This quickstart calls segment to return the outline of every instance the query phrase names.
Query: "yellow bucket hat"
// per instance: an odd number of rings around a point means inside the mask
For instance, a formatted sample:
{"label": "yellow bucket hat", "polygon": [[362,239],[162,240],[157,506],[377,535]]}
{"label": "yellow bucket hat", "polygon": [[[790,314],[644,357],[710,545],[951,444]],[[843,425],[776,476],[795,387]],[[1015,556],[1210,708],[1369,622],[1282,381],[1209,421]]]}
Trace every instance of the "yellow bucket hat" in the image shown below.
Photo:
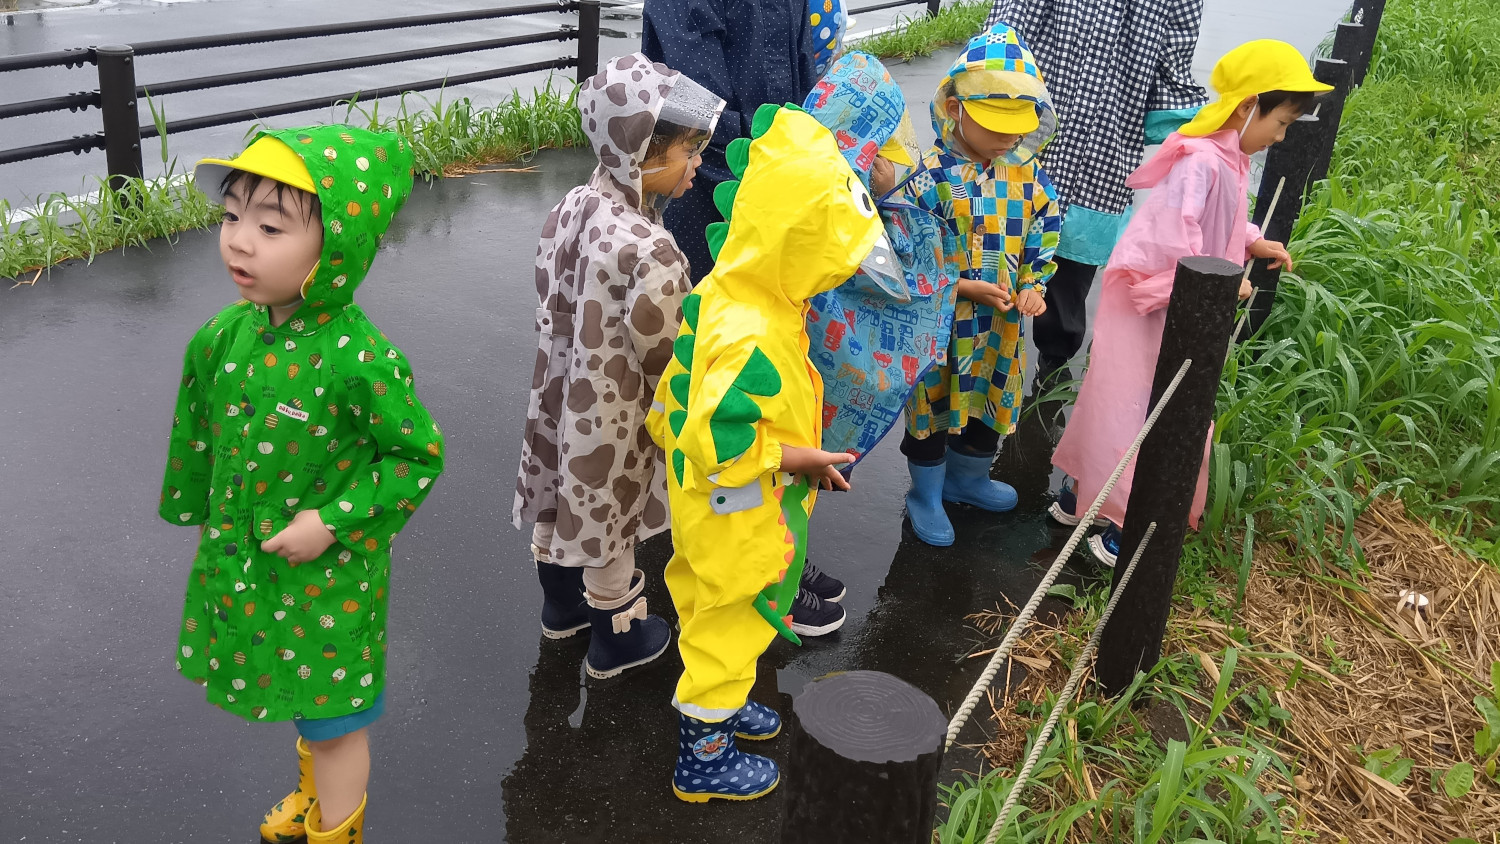
{"label": "yellow bucket hat", "polygon": [[1040,122],[1036,104],[1030,100],[1018,97],[993,96],[993,74],[982,72],[968,72],[957,75],[954,80],[954,93],[961,102],[969,117],[981,126],[997,133],[1013,135],[1027,135],[1037,130]]}
{"label": "yellow bucket hat", "polygon": [[231,170],[240,170],[264,177],[316,195],[316,186],[305,164],[299,155],[280,139],[267,135],[257,139],[238,156],[232,159],[203,159],[196,165],[194,178],[198,188],[219,204],[223,202],[221,183]]}
{"label": "yellow bucket hat", "polygon": [[1240,45],[1222,57],[1214,66],[1210,82],[1220,98],[1200,110],[1193,120],[1177,130],[1184,136],[1204,136],[1220,130],[1245,98],[1274,91],[1321,93],[1332,90],[1332,86],[1316,81],[1304,57],[1291,45],[1283,41],[1263,39]]}

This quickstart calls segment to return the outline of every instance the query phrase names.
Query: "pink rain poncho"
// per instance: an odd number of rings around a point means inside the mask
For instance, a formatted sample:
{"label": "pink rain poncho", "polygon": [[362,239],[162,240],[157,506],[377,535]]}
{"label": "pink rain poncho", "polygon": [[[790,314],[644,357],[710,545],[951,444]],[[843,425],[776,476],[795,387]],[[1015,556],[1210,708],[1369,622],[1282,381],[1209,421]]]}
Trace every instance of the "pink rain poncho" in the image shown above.
{"label": "pink rain poncho", "polygon": [[[1241,151],[1238,132],[1223,130],[1199,138],[1172,133],[1156,156],[1133,173],[1127,182],[1128,187],[1152,190],[1130,221],[1105,270],[1088,367],[1074,410],[1052,460],[1054,465],[1076,480],[1080,514],[1095,498],[1145,422],[1177,261],[1185,256],[1214,256],[1241,263],[1248,259],[1248,247],[1261,238],[1259,229],[1248,222],[1249,157]],[[1123,528],[1135,465],[1130,463],[1099,515]],[[1208,441],[1189,519],[1196,528],[1206,502]]]}

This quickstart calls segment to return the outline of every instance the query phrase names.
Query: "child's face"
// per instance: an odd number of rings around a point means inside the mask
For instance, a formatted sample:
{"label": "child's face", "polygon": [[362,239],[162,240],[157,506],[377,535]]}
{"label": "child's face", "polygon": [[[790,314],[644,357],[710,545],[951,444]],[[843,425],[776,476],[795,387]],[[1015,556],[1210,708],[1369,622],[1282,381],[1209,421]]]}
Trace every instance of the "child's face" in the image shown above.
{"label": "child's face", "polygon": [[243,180],[225,193],[225,211],[220,236],[221,256],[243,298],[253,303],[275,308],[286,308],[301,301],[303,283],[319,261],[323,243],[322,221],[308,212],[312,196],[296,189],[283,188],[278,202],[277,183],[265,178],[252,190],[246,190]]}
{"label": "child's face", "polygon": [[949,97],[945,103],[949,116],[958,123],[960,140],[968,147],[968,151],[982,161],[990,161],[1008,154],[1021,142],[1024,136],[994,132],[980,125],[965,113],[961,102],[957,97]]}
{"label": "child's face", "polygon": [[1256,107],[1256,97],[1250,97],[1238,107],[1231,122],[1243,127],[1240,144],[1242,151],[1247,155],[1253,155],[1283,140],[1288,127],[1299,119],[1302,113],[1297,106],[1286,102],[1269,112],[1264,112]]}
{"label": "child's face", "polygon": [[664,153],[644,163],[643,171],[654,171],[642,173],[642,187],[644,194],[677,198],[691,188],[697,167],[701,165],[700,144],[689,139],[669,146]]}

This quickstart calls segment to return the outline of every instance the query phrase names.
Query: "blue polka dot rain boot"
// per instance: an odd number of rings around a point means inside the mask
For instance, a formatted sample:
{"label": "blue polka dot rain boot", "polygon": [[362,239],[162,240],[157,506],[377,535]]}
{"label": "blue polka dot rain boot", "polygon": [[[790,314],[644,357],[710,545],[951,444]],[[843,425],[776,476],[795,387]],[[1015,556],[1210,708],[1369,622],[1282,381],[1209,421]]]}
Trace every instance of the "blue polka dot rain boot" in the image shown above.
{"label": "blue polka dot rain boot", "polygon": [[782,721],[779,715],[769,707],[752,701],[748,701],[735,717],[735,734],[737,738],[751,741],[768,740],[777,736],[782,730]]}
{"label": "blue polka dot rain boot", "polygon": [[741,752],[735,745],[738,714],[723,722],[705,722],[680,713],[679,718],[679,753],[673,778],[673,791],[678,798],[686,802],[701,803],[712,799],[747,800],[758,798],[771,792],[779,782],[779,769],[771,759]]}

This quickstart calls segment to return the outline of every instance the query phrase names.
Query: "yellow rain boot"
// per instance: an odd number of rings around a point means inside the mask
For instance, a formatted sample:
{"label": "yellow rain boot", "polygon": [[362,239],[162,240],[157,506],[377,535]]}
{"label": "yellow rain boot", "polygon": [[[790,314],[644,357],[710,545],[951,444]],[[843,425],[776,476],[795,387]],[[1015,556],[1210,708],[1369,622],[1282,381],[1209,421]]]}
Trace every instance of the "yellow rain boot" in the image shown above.
{"label": "yellow rain boot", "polygon": [[362,826],[368,798],[366,794],[354,812],[337,827],[326,831],[322,829],[321,806],[314,802],[308,813],[305,829],[307,844],[362,844]]}
{"label": "yellow rain boot", "polygon": [[288,844],[304,837],[305,817],[316,799],[316,793],[313,775],[313,760],[306,742],[300,736],[296,744],[299,771],[297,788],[265,814],[260,830],[263,841],[273,844]]}

